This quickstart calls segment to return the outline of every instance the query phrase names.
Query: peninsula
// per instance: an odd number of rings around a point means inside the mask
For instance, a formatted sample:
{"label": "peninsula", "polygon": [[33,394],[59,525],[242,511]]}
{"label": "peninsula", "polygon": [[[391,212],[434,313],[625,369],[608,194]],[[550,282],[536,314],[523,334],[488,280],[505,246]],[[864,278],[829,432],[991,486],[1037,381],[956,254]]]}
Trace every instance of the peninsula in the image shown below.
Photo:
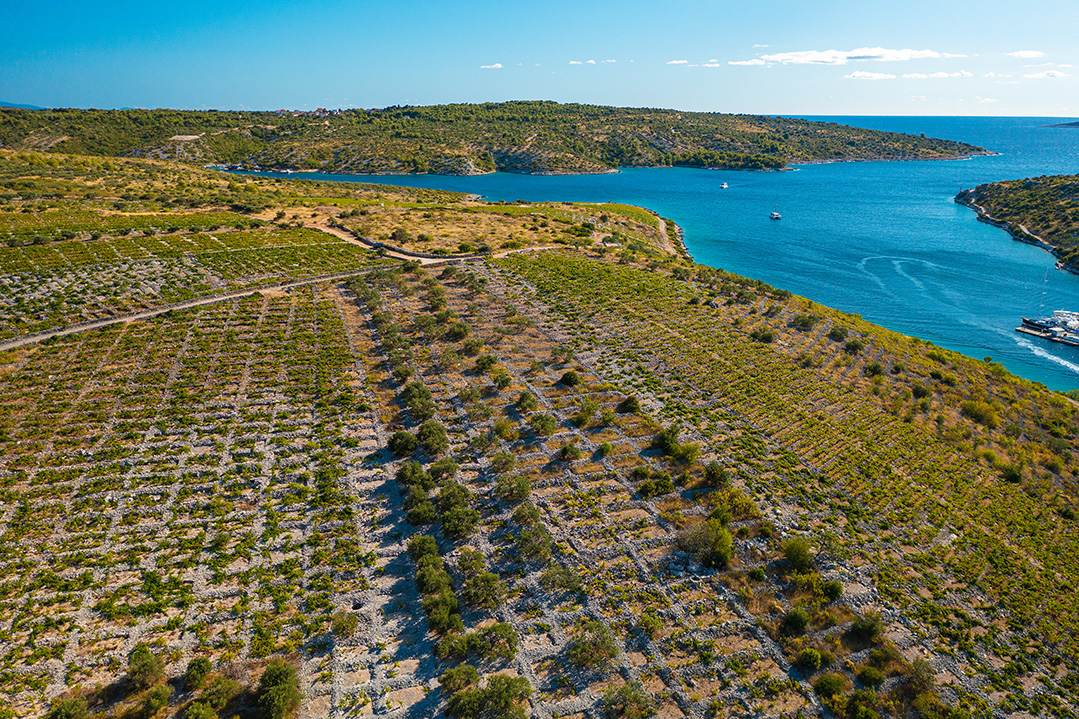
{"label": "peninsula", "polygon": [[205,165],[214,164],[254,170],[317,170],[330,173],[373,174],[431,173],[467,175],[497,171],[524,173],[602,173],[622,167],[680,166],[740,169],[780,169],[791,163],[858,160],[947,159],[988,153],[982,148],[960,142],[779,117],[523,101],[515,102],[373,109],[259,112],[148,110],[28,110],[0,108],[0,148],[166,159]]}
{"label": "peninsula", "polygon": [[1018,240],[1043,247],[1059,258],[1062,267],[1079,273],[1079,175],[1060,176],[1047,176],[982,184],[973,189],[961,191],[954,200],[970,207],[979,213],[979,218],[1002,227]]}

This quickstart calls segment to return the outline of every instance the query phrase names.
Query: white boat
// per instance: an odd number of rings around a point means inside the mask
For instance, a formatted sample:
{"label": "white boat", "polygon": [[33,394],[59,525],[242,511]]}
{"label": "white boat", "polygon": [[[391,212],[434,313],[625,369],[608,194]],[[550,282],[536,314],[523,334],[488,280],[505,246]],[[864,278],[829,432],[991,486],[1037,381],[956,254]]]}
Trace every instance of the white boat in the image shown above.
{"label": "white boat", "polygon": [[722,188],[720,189],[728,189],[728,184],[727,182],[723,182],[720,187]]}
{"label": "white boat", "polygon": [[773,220],[780,220],[782,217],[778,210],[778,198],[776,204],[774,210],[770,213],[769,218]]}

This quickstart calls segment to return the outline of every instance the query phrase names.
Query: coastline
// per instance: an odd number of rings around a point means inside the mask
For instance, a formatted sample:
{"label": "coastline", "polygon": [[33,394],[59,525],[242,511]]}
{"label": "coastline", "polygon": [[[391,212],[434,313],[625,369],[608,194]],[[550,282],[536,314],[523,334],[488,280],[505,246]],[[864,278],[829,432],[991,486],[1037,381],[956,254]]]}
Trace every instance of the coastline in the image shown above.
{"label": "coastline", "polygon": [[272,173],[278,175],[320,174],[347,177],[416,177],[423,176],[446,177],[477,177],[500,173],[533,176],[581,176],[617,174],[624,169],[660,169],[675,168],[738,172],[786,172],[795,170],[800,166],[824,164],[878,162],[955,161],[987,156],[1000,156],[998,152],[987,150],[982,152],[936,157],[886,157],[888,156],[826,159],[809,159],[790,161],[781,168],[714,167],[683,165],[631,165],[592,171],[583,170],[577,171],[546,170],[528,171],[509,169],[455,173],[387,171],[367,172],[337,172],[320,169],[265,168],[240,164],[207,164],[202,167],[228,172]]}
{"label": "coastline", "polygon": [[1060,251],[1059,247],[1030,232],[1024,227],[994,217],[984,208],[974,201],[974,190],[964,190],[953,198],[955,203],[966,206],[976,212],[978,221],[997,227],[1006,231],[1014,240],[1041,248],[1058,259],[1058,269],[1062,269],[1073,274],[1079,275],[1079,268],[1064,262],[1060,259]]}

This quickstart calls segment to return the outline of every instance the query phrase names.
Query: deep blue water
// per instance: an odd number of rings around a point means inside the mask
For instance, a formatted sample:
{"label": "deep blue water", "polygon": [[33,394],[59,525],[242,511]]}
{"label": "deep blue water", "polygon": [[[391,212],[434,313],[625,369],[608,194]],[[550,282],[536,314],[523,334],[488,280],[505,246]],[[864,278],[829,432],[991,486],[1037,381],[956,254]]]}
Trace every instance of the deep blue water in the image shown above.
{"label": "deep blue water", "polygon": [[[989,355],[1013,372],[1059,390],[1079,387],[1079,350],[1013,332],[1021,317],[1063,309],[1079,310],[1079,276],[1055,270],[1050,254],[1011,239],[1004,231],[976,221],[974,212],[951,201],[957,191],[985,182],[1042,175],[1079,173],[1079,129],[1049,128],[1060,118],[812,117],[861,127],[915,133],[970,142],[1002,154],[957,161],[835,163],[803,166],[783,173],[714,171],[679,168],[625,170],[617,174],[582,176],[528,176],[499,173],[475,177],[419,176],[368,177],[304,174],[309,179],[342,179],[466,191],[496,199],[611,201],[646,206],[682,225],[687,246],[697,261],[751,277],[979,359]],[[784,219],[774,222],[767,218],[777,200]]]}

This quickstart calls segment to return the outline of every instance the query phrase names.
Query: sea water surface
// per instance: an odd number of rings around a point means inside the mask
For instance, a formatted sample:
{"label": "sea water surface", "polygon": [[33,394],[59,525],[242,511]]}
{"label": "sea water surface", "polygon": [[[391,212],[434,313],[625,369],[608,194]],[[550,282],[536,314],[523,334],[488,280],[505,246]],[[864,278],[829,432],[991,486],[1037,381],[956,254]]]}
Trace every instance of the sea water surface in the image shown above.
{"label": "sea water surface", "polygon": [[[992,357],[1014,373],[1061,391],[1079,387],[1079,350],[1014,332],[1023,316],[1047,314],[1056,309],[1079,310],[1079,276],[1054,269],[1055,259],[1043,250],[1013,240],[1005,231],[977,221],[974,212],[952,201],[958,190],[986,182],[1043,175],[1079,173],[1079,129],[1047,127],[1067,120],[1055,118],[806,117],[874,129],[924,134],[977,144],[1001,154],[955,161],[831,163],[799,166],[792,172],[713,171],[683,168],[629,169],[606,175],[531,176],[502,173],[472,177],[432,176],[355,176],[304,174],[305,179],[341,179],[472,192],[497,200],[620,202],[644,206],[674,220],[684,228],[686,245],[696,261],[754,278],[975,358]],[[777,203],[783,219],[775,222],[767,217]]]}

